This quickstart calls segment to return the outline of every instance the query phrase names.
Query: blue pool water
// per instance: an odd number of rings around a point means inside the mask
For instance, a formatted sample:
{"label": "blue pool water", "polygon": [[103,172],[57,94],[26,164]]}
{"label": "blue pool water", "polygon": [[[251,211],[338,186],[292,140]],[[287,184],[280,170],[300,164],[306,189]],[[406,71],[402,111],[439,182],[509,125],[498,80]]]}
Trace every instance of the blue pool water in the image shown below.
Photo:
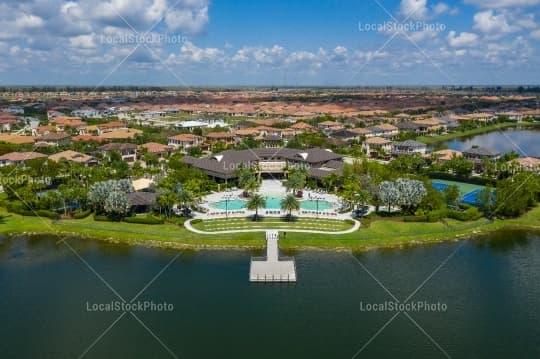
{"label": "blue pool water", "polygon": [[222,210],[228,210],[230,211],[235,210],[239,210],[245,208],[246,204],[246,202],[242,200],[231,200],[227,201],[223,200],[219,201],[212,204],[212,207]]}
{"label": "blue pool water", "polygon": [[[246,206],[246,200],[237,199],[226,201],[224,200],[216,202],[211,205],[214,208],[221,210],[227,210],[231,211],[244,209]],[[332,208],[332,204],[325,200],[319,200],[317,205],[317,201],[313,200],[304,200],[300,201],[300,205],[301,209],[308,210],[327,210]],[[282,197],[266,197],[266,204],[265,209],[280,209]]]}
{"label": "blue pool water", "polygon": [[323,200],[319,200],[317,206],[317,201],[313,200],[306,200],[301,202],[301,208],[305,210],[327,210],[331,208],[332,206],[330,202]]}

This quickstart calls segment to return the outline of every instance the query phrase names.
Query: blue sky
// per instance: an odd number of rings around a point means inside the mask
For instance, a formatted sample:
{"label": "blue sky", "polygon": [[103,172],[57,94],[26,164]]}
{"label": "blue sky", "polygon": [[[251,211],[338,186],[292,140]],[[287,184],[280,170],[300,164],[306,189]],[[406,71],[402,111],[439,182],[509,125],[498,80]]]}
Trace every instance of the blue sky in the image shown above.
{"label": "blue sky", "polygon": [[[318,0],[314,1],[284,0],[78,0],[4,0],[0,5],[0,84],[134,85],[167,85],[208,86],[245,85],[310,86],[480,84],[539,84],[540,0],[368,0],[358,1]],[[150,29],[149,36],[136,38],[134,34],[144,34]]]}

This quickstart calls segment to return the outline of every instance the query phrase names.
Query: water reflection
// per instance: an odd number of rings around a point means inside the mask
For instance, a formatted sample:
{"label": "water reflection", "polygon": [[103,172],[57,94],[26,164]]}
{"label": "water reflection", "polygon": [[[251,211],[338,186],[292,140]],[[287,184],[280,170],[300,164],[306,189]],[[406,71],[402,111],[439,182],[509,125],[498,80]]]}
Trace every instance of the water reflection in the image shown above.
{"label": "water reflection", "polygon": [[451,149],[460,151],[468,149],[474,145],[489,148],[504,153],[513,151],[517,153],[521,156],[527,156],[540,157],[540,130],[525,130],[507,129],[503,134],[499,131],[468,137],[464,137],[445,142],[446,146]]}

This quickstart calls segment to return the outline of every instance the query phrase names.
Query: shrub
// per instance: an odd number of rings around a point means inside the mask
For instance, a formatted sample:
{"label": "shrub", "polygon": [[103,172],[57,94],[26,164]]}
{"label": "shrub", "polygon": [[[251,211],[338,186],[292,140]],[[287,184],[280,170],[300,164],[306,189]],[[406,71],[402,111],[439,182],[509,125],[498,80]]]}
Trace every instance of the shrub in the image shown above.
{"label": "shrub", "polygon": [[93,219],[96,221],[101,221],[112,222],[113,220],[106,215],[94,215]]}
{"label": "shrub", "polygon": [[36,215],[40,217],[50,218],[55,220],[60,218],[59,214],[53,211],[41,209],[36,211]]}
{"label": "shrub", "polygon": [[165,220],[168,222],[179,226],[183,226],[184,222],[188,219],[185,217],[172,217]]}
{"label": "shrub", "polygon": [[154,216],[149,215],[147,216],[138,216],[128,217],[124,218],[124,221],[128,223],[141,224],[146,224],[150,225],[163,224],[164,220],[163,219],[154,217]]}
{"label": "shrub", "polygon": [[461,221],[469,221],[476,220],[482,217],[483,214],[475,207],[471,207],[464,211],[450,210],[449,209],[448,214],[447,214],[449,218],[455,219]]}
{"label": "shrub", "polygon": [[428,216],[424,215],[420,215],[422,216],[412,216],[404,217],[403,220],[405,222],[427,222],[428,220]]}
{"label": "shrub", "polygon": [[74,212],[73,217],[75,219],[82,219],[87,217],[92,213],[92,209],[88,209],[84,211],[78,210]]}

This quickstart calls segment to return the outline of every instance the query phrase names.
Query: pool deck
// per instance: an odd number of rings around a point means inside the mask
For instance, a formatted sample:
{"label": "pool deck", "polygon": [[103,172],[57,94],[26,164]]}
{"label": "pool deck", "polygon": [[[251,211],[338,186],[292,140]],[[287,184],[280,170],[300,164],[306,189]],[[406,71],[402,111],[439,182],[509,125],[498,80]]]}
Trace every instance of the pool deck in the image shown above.
{"label": "pool deck", "polygon": [[[204,197],[201,206],[205,209],[206,213],[195,213],[195,218],[206,219],[211,219],[229,217],[243,217],[255,215],[255,211],[250,211],[246,209],[233,209],[226,211],[222,209],[214,208],[212,204],[226,199],[233,200],[242,200],[246,201],[248,199],[243,197],[243,190],[239,189],[228,190],[228,191],[212,193]],[[308,190],[304,190],[302,200],[305,201],[318,199],[319,200],[328,202],[332,204],[332,208],[317,211],[313,210],[302,209],[294,213],[300,217],[321,218],[346,219],[351,218],[351,213],[346,213],[342,214],[338,213],[336,209],[341,205],[341,200],[336,195]],[[258,193],[265,197],[285,197],[287,193],[281,182],[274,180],[263,180]],[[287,214],[280,209],[260,208],[259,215],[271,217],[281,217]]]}

